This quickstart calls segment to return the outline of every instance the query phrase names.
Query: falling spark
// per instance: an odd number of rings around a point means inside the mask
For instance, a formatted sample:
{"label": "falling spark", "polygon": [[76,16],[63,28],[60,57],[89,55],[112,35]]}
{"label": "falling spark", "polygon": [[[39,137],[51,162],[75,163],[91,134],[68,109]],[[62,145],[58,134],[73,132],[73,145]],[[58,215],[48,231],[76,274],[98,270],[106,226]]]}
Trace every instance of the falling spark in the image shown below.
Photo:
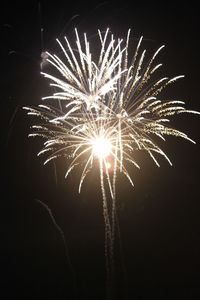
{"label": "falling spark", "polygon": [[[76,167],[80,167],[82,171],[79,186],[79,193],[86,177],[98,161],[100,181],[103,201],[103,210],[105,225],[105,249],[108,277],[111,277],[114,257],[113,252],[115,235],[116,199],[116,178],[119,173],[124,174],[133,186],[133,182],[127,170],[127,165],[131,164],[135,167],[140,168],[134,157],[136,151],[146,151],[156,165],[160,167],[156,154],[163,156],[171,166],[172,163],[166,153],[158,146],[155,138],[159,138],[165,141],[165,136],[171,135],[196,143],[184,133],[169,126],[171,116],[184,113],[200,114],[196,111],[185,109],[185,102],[176,99],[164,100],[159,96],[162,90],[184,76],[178,76],[171,78],[166,77],[155,79],[155,73],[163,65],[156,63],[157,56],[164,46],[159,48],[150,59],[146,59],[146,50],[141,50],[142,37],[137,43],[133,57],[129,57],[130,29],[125,40],[115,39],[108,29],[103,33],[99,32],[100,50],[98,54],[91,52],[91,47],[86,35],[81,39],[75,29],[76,43],[75,49],[65,36],[65,44],[57,40],[63,55],[62,59],[54,54],[46,53],[46,60],[55,69],[53,74],[41,72],[44,77],[50,80],[50,84],[56,91],[51,95],[43,98],[44,103],[36,107],[24,107],[29,115],[36,116],[42,120],[32,127],[33,131],[29,136],[40,136],[45,139],[43,149],[37,154],[46,156],[45,164],[61,156],[69,162],[65,177]],[[61,104],[62,109],[54,104],[57,99]],[[111,198],[111,205],[107,200]]]}

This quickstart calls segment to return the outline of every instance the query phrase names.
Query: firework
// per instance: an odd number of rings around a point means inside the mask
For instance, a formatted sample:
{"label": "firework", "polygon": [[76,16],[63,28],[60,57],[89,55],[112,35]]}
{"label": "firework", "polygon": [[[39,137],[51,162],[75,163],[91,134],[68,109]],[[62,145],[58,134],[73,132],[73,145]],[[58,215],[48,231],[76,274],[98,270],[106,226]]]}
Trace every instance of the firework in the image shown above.
{"label": "firework", "polygon": [[[177,114],[185,113],[200,114],[198,112],[184,108],[184,102],[176,99],[164,100],[160,98],[160,92],[169,85],[184,76],[178,76],[171,78],[164,77],[154,80],[156,72],[163,64],[156,63],[157,56],[164,46],[160,47],[150,58],[146,59],[146,50],[141,49],[142,37],[136,45],[133,58],[129,54],[130,29],[125,40],[116,39],[107,29],[105,33],[98,32],[100,48],[99,53],[91,53],[91,47],[85,33],[81,39],[75,29],[76,43],[76,48],[72,47],[65,37],[65,45],[58,40],[57,41],[62,51],[63,58],[47,53],[47,60],[54,69],[53,75],[48,73],[41,73],[49,80],[55,91],[52,95],[43,98],[44,103],[35,108],[23,107],[28,110],[28,114],[37,116],[40,120],[37,125],[32,126],[33,132],[28,136],[40,136],[44,138],[44,147],[37,155],[46,155],[45,164],[54,159],[61,157],[69,162],[65,177],[76,167],[82,168],[79,186],[79,193],[84,180],[90,170],[98,164],[103,202],[103,209],[105,224],[105,249],[107,260],[107,270],[109,274],[113,261],[113,248],[115,235],[116,203],[116,178],[119,173],[124,174],[133,186],[133,182],[127,170],[127,165],[130,164],[138,168],[140,168],[134,157],[136,151],[146,151],[158,167],[160,165],[155,154],[160,154],[172,165],[171,161],[163,150],[157,145],[156,138],[165,140],[165,136],[170,135],[183,138],[193,143],[196,143],[184,133],[169,126],[170,117]],[[60,101],[60,106],[55,104],[55,100]],[[111,198],[111,205],[107,202]]]}

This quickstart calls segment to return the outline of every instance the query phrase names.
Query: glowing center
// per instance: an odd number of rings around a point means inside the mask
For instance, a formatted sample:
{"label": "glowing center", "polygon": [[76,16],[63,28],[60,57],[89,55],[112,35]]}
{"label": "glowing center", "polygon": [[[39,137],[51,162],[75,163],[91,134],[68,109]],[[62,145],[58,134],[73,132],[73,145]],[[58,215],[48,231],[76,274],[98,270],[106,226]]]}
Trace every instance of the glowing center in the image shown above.
{"label": "glowing center", "polygon": [[104,158],[108,156],[111,152],[112,145],[111,144],[109,140],[103,137],[99,137],[95,139],[92,144],[93,149],[93,153],[99,158]]}

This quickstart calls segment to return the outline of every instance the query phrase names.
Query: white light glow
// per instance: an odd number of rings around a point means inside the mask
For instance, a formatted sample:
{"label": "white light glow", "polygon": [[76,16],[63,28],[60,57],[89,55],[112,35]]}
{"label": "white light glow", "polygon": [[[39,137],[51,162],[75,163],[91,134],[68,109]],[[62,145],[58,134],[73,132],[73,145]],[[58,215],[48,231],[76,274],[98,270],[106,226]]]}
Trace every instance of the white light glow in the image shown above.
{"label": "white light glow", "polygon": [[111,150],[112,146],[110,141],[104,137],[98,137],[92,141],[92,146],[94,155],[98,157],[100,159],[107,157],[111,152]]}

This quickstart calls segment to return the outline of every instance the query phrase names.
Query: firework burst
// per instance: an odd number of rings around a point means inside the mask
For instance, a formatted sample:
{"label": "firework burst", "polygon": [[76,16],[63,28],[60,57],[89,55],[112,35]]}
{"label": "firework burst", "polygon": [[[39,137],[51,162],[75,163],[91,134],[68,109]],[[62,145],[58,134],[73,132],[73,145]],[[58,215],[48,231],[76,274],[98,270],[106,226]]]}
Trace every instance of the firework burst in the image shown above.
{"label": "firework burst", "polygon": [[[148,153],[158,167],[159,164],[155,154],[159,154],[172,164],[165,152],[158,146],[154,137],[165,140],[164,136],[171,135],[183,138],[193,143],[196,143],[184,133],[169,126],[171,116],[183,113],[199,114],[199,112],[189,110],[184,107],[184,102],[176,99],[164,100],[159,97],[161,91],[169,85],[184,76],[178,76],[171,78],[163,77],[153,81],[151,76],[163,65],[156,63],[156,59],[163,46],[158,49],[150,59],[146,59],[146,50],[141,50],[141,37],[135,48],[134,56],[130,57],[129,53],[130,29],[125,40],[116,39],[107,29],[104,33],[98,32],[100,47],[98,55],[91,53],[90,46],[86,34],[81,39],[75,29],[76,43],[75,50],[65,37],[65,45],[58,40],[57,41],[62,51],[63,59],[47,52],[47,59],[54,69],[54,74],[42,73],[48,79],[56,92],[49,96],[42,98],[45,102],[37,107],[23,107],[28,111],[28,115],[36,115],[40,120],[37,125],[32,126],[33,132],[28,136],[41,136],[44,140],[44,147],[37,155],[46,155],[45,164],[54,159],[61,157],[69,162],[65,177],[78,165],[82,170],[80,180],[79,193],[83,182],[90,170],[98,164],[103,202],[103,209],[105,225],[105,248],[108,277],[112,271],[113,259],[113,250],[115,234],[116,210],[116,182],[117,174],[124,174],[133,186],[132,180],[127,170],[128,163],[140,168],[134,157],[135,151],[142,150]],[[60,106],[55,106],[55,99],[60,102]],[[107,187],[110,195],[106,192]]]}

